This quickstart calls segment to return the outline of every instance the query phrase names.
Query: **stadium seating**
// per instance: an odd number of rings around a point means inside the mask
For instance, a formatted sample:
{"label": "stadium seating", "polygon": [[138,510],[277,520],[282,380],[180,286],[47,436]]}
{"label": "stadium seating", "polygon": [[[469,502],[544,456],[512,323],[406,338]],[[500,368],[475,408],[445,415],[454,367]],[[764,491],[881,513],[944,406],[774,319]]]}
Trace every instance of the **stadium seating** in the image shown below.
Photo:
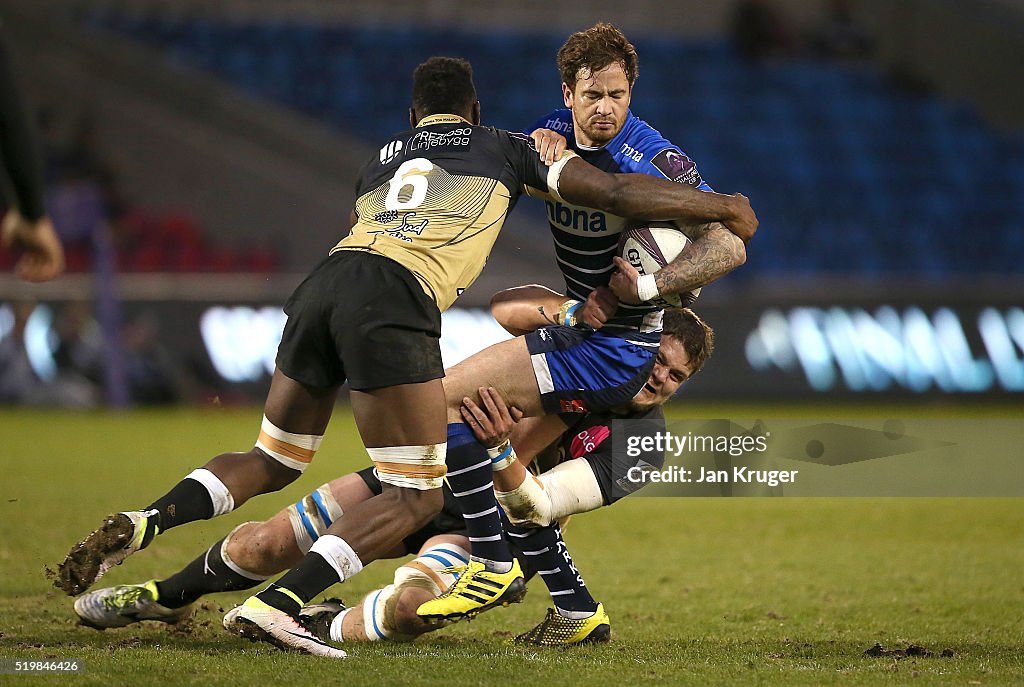
{"label": "stadium seating", "polygon": [[[936,277],[969,273],[1020,274],[1024,269],[1024,235],[1019,218],[1024,214],[1024,138],[997,135],[965,107],[899,89],[871,65],[852,66],[797,60],[752,64],[743,61],[726,42],[685,43],[633,35],[641,56],[640,77],[634,95],[633,112],[657,126],[697,161],[705,179],[719,190],[745,192],[758,210],[763,228],[744,274],[914,274]],[[96,29],[119,31],[164,50],[169,61],[212,71],[248,92],[292,107],[373,140],[404,128],[411,68],[431,54],[461,55],[474,63],[486,122],[508,128],[520,128],[561,103],[554,57],[563,35],[464,32],[396,27],[315,26],[290,23],[220,23],[206,19],[109,12],[89,15],[85,20]]]}

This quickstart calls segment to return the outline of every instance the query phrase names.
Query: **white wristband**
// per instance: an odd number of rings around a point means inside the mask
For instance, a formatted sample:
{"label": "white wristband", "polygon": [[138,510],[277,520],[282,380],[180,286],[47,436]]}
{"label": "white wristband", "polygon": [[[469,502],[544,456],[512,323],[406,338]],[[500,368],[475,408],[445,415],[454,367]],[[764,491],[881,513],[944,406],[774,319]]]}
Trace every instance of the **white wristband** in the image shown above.
{"label": "white wristband", "polygon": [[659,297],[659,292],[654,274],[647,274],[639,277],[637,281],[637,285],[638,297],[641,302],[647,302]]}

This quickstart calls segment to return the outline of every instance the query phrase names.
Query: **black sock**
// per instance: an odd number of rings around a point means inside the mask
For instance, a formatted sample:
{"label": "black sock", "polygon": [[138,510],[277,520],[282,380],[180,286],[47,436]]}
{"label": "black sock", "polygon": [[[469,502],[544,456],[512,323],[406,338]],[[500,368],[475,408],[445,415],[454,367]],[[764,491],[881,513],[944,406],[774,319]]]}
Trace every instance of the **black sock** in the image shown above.
{"label": "black sock", "polygon": [[[256,595],[262,601],[280,610],[297,615],[302,606],[308,603],[316,596],[341,580],[335,568],[316,552],[309,552],[299,564],[284,575],[278,581]],[[294,595],[298,600],[281,590],[282,588]]]}
{"label": "black sock", "polygon": [[554,604],[559,610],[578,612],[593,612],[597,610],[598,603],[591,595],[575,566],[563,539],[560,528],[557,524],[539,528],[528,528],[510,524],[506,521],[505,525],[510,541],[528,568],[541,576],[551,595]]}
{"label": "black sock", "polygon": [[491,462],[486,450],[476,439],[466,423],[453,423],[448,425],[447,446],[447,479],[463,513],[474,559],[511,563],[512,557],[507,543],[504,539],[498,505],[494,494]]}
{"label": "black sock", "polygon": [[160,603],[169,608],[177,608],[193,602],[205,594],[249,589],[261,583],[263,579],[253,579],[240,574],[229,567],[224,561],[221,554],[223,539],[222,539],[176,574],[163,581],[157,582]]}
{"label": "black sock", "polygon": [[195,479],[185,478],[171,489],[168,493],[143,510],[157,510],[157,525],[160,533],[176,526],[197,520],[209,519],[213,517],[214,507],[212,498],[206,487]]}

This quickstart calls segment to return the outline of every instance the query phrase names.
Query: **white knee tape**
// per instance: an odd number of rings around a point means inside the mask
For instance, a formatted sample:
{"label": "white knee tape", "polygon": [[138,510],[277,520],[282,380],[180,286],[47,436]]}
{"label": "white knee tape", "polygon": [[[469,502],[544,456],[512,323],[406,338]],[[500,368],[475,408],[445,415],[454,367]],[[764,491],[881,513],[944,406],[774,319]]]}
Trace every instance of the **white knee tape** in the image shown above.
{"label": "white knee tape", "polygon": [[414,559],[396,569],[394,583],[396,588],[416,587],[424,589],[436,596],[446,591],[456,579],[454,574],[444,571],[449,568],[468,565],[470,553],[457,545],[446,543],[434,546],[422,552]]}
{"label": "white knee tape", "polygon": [[296,434],[285,431],[272,424],[264,414],[261,426],[261,430],[255,446],[286,467],[303,473],[311,462],[323,439],[323,435],[314,435]]}
{"label": "white knee tape", "polygon": [[387,640],[396,641],[409,641],[415,637],[398,632],[396,619],[399,602],[404,591],[411,588],[425,589],[433,596],[441,595],[454,581],[456,575],[443,571],[448,568],[465,565],[469,563],[469,552],[459,546],[447,543],[432,547],[422,552],[419,556],[396,569],[394,583],[369,593],[363,600],[363,617],[366,636],[371,641]]}
{"label": "white knee tape", "polygon": [[394,486],[424,490],[441,488],[446,473],[445,460],[447,442],[429,445],[368,448],[367,452],[374,463],[380,481]]}
{"label": "white knee tape", "polygon": [[395,619],[398,601],[403,590],[393,584],[371,592],[362,601],[363,609],[364,630],[368,641],[379,641],[383,640],[398,641],[411,641],[415,636],[399,633],[396,629]]}
{"label": "white knee tape", "polygon": [[325,533],[332,523],[342,516],[344,512],[341,506],[334,497],[329,484],[324,484],[287,509],[296,543],[303,553],[307,553],[314,542]]}
{"label": "white knee tape", "polygon": [[213,504],[213,517],[231,512],[234,508],[234,502],[233,497],[227,487],[215,474],[203,468],[198,468],[185,477],[198,482],[208,491]]}

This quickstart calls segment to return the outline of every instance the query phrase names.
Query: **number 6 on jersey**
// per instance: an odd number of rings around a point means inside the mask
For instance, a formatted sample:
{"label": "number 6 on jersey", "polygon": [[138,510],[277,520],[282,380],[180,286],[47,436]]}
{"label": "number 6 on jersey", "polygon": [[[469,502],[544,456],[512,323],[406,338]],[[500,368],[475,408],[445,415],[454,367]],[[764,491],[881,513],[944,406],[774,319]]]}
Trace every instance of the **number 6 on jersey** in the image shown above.
{"label": "number 6 on jersey", "polygon": [[[389,181],[389,191],[385,199],[385,209],[390,210],[408,210],[417,208],[424,200],[427,192],[428,182],[424,175],[430,172],[433,168],[433,164],[425,158],[415,158],[405,162],[399,166],[394,175]],[[404,201],[399,199],[400,192],[407,187],[412,187],[411,195]]]}

